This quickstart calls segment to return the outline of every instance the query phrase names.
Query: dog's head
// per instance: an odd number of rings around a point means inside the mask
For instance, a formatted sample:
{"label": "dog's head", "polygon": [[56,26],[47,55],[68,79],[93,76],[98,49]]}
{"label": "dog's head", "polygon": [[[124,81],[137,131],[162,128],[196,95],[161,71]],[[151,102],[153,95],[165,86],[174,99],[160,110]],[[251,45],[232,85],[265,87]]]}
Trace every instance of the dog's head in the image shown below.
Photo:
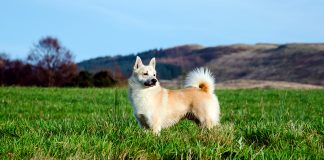
{"label": "dog's head", "polygon": [[156,64],[155,58],[152,58],[149,63],[149,65],[144,65],[142,62],[141,58],[137,56],[136,59],[136,61],[133,68],[132,81],[135,81],[135,83],[139,84],[143,87],[145,88],[152,87],[159,85],[159,83],[156,76],[156,72],[155,68]]}

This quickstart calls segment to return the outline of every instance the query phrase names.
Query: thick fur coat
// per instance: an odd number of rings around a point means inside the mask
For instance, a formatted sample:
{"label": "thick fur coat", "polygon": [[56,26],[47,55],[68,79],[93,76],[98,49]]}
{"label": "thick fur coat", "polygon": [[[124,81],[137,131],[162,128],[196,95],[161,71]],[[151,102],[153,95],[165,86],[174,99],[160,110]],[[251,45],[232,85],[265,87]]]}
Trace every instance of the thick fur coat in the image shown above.
{"label": "thick fur coat", "polygon": [[220,108],[217,96],[214,93],[215,88],[214,79],[210,71],[205,68],[196,69],[189,73],[185,81],[185,88],[177,90],[171,90],[161,87],[156,77],[155,64],[156,66],[155,58],[151,59],[149,65],[144,65],[139,57],[137,57],[132,74],[128,81],[129,83],[129,98],[132,104],[134,110],[134,114],[140,126],[148,129],[152,129],[155,134],[159,134],[162,128],[166,128],[175,124],[185,118],[192,120],[202,127],[211,128],[219,124],[220,118]]}

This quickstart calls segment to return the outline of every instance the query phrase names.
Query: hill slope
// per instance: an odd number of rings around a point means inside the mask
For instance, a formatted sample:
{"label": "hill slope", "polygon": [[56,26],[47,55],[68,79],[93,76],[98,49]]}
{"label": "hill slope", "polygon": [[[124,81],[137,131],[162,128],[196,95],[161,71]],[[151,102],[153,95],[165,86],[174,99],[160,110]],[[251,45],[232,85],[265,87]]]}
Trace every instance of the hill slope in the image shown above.
{"label": "hill slope", "polygon": [[[285,44],[281,45],[273,44],[258,44],[254,45],[234,45],[210,47],[205,47],[198,45],[187,45],[164,49],[156,49],[143,52],[136,54],[143,59],[144,63],[148,63],[149,59],[153,57],[157,57],[157,66],[158,74],[161,79],[170,79],[179,78],[193,68],[204,66],[210,68],[215,75],[218,82],[222,81],[242,79],[263,80],[267,80],[286,81],[313,84],[320,85],[324,85],[324,44]],[[136,55],[126,55],[128,56],[101,57],[88,60],[78,63],[79,69],[94,72],[105,69],[116,70],[120,70],[126,78],[130,75]]]}

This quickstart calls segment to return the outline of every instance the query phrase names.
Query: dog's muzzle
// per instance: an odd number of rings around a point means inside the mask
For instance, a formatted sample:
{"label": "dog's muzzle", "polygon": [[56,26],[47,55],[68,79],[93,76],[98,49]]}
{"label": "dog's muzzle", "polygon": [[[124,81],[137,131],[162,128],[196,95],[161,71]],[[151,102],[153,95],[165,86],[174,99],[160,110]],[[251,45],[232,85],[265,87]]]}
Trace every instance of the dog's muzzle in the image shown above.
{"label": "dog's muzzle", "polygon": [[151,79],[150,81],[146,81],[144,84],[145,86],[150,87],[155,86],[157,81],[157,79]]}

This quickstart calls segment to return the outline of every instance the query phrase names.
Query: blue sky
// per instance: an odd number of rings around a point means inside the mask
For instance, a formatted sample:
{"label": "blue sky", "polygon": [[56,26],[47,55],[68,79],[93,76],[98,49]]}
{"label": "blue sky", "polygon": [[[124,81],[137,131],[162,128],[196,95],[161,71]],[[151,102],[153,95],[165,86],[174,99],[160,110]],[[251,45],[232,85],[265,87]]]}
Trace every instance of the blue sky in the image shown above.
{"label": "blue sky", "polygon": [[11,58],[25,58],[33,44],[43,37],[48,35],[56,37],[68,48],[74,53],[76,61],[92,58],[99,56],[135,53],[154,48],[165,48],[185,44],[199,44],[210,46],[226,44],[245,43],[252,44],[260,42],[279,43],[302,42],[324,42],[324,0],[296,0],[292,1],[272,0],[171,0],[156,1],[152,0],[118,0],[114,1],[104,0],[33,0],[26,1],[19,0],[1,1],[0,10],[0,52],[9,53]]}

